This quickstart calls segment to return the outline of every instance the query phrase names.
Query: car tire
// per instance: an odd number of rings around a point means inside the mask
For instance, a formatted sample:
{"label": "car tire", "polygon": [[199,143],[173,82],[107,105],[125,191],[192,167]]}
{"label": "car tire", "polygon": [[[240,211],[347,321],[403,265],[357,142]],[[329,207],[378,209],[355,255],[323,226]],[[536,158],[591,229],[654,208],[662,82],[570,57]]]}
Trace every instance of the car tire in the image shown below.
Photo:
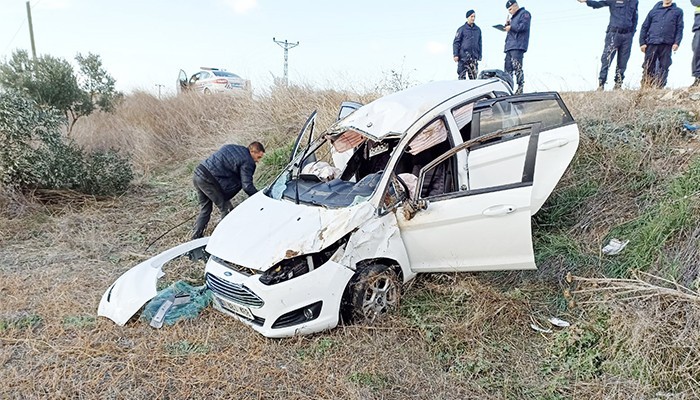
{"label": "car tire", "polygon": [[341,316],[344,322],[349,323],[369,325],[381,319],[394,310],[398,308],[401,292],[399,277],[393,269],[385,265],[372,263],[359,268],[346,287],[341,308]]}

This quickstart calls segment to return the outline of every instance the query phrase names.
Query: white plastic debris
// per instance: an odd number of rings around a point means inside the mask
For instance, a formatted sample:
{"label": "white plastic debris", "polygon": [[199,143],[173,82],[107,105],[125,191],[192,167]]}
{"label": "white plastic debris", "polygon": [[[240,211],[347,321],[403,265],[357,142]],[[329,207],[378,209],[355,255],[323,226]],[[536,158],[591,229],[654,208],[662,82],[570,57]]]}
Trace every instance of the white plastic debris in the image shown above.
{"label": "white plastic debris", "polygon": [[614,238],[609,241],[609,243],[602,248],[602,253],[606,255],[616,255],[620,253],[626,246],[629,242],[629,240],[622,241],[618,239]]}
{"label": "white plastic debris", "polygon": [[570,325],[570,323],[564,320],[554,317],[550,317],[548,320],[552,325],[558,327],[562,328],[569,327]]}
{"label": "white plastic debris", "polygon": [[545,333],[552,333],[552,330],[548,328],[544,328],[534,323],[531,323],[530,326],[532,329],[538,332]]}

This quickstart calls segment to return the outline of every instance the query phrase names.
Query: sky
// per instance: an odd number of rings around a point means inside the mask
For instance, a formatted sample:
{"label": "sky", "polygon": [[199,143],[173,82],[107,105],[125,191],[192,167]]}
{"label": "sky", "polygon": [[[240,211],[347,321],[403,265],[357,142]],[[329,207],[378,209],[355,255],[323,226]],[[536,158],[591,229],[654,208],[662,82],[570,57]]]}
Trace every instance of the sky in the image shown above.
{"label": "sky", "polygon": [[[346,1],[316,0],[197,0],[30,0],[37,54],[64,58],[72,62],[77,53],[99,54],[105,68],[116,80],[117,89],[126,93],[140,90],[165,96],[173,93],[180,68],[190,75],[202,67],[219,67],[250,79],[254,90],[263,91],[271,85],[274,77],[283,77],[284,51],[273,39],[300,44],[289,50],[289,82],[323,89],[370,90],[395,71],[415,83],[456,79],[456,64],[452,58],[452,43],[456,29],[464,23],[466,10],[475,9],[477,25],[482,29],[484,51],[480,69],[503,68],[505,34],[491,27],[506,22],[505,0],[444,0],[434,1],[362,0]],[[554,90],[561,91],[592,90],[596,88],[605,31],[610,16],[607,8],[593,9],[575,0],[522,0],[518,3],[532,14],[530,46],[524,60],[525,92]],[[0,0],[0,60],[5,61],[17,49],[25,49],[32,54],[25,0]],[[672,88],[688,87],[693,81],[691,74],[693,9],[689,0],[681,0],[676,4],[684,10],[684,38],[671,66],[668,86]],[[625,87],[639,88],[643,55],[639,48],[637,31],[625,79]],[[639,27],[657,0],[639,0]],[[612,86],[614,66],[607,81]]]}

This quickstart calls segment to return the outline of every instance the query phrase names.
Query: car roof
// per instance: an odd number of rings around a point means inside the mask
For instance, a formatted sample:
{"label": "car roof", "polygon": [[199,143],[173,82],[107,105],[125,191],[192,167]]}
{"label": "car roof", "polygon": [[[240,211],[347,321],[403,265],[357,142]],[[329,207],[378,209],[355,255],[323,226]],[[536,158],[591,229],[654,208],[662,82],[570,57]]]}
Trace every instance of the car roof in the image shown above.
{"label": "car roof", "polygon": [[[337,123],[328,130],[332,133],[344,131],[350,129],[355,130],[375,139],[380,140],[389,137],[402,135],[419,119],[439,105],[455,97],[473,91],[475,96],[481,93],[486,93],[494,89],[493,83],[503,83],[497,78],[483,80],[465,80],[435,81],[400,91],[380,98],[362,107]],[[503,84],[503,90],[509,92],[504,83]]]}

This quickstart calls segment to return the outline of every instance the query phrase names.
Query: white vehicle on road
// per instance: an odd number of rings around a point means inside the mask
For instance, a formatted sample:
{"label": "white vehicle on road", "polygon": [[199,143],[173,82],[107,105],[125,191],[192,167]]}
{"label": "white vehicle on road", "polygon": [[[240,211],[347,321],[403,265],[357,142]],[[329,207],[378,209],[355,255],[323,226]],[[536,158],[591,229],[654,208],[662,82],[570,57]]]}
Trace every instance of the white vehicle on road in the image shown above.
{"label": "white vehicle on road", "polygon": [[[236,318],[267,337],[282,337],[312,333],[335,327],[342,322],[369,323],[398,306],[403,285],[419,273],[535,269],[530,220],[551,193],[574,156],[580,139],[577,125],[557,93],[539,93],[513,96],[509,85],[495,79],[433,82],[383,97],[357,109],[320,134],[314,130],[315,113],[308,119],[294,147],[291,162],[273,183],[236,207],[215,229],[205,248],[210,255],[205,268],[205,282],[214,294],[214,308]],[[124,324],[138,309],[121,311],[119,298],[128,294],[127,283],[118,281],[108,290],[113,300],[102,300],[100,313]]]}
{"label": "white vehicle on road", "polygon": [[236,74],[221,69],[215,68],[201,67],[201,70],[194,74],[189,79],[184,70],[180,70],[176,86],[178,93],[190,90],[205,94],[224,93],[232,94],[245,93],[249,93],[251,89],[250,81],[243,78]]}

